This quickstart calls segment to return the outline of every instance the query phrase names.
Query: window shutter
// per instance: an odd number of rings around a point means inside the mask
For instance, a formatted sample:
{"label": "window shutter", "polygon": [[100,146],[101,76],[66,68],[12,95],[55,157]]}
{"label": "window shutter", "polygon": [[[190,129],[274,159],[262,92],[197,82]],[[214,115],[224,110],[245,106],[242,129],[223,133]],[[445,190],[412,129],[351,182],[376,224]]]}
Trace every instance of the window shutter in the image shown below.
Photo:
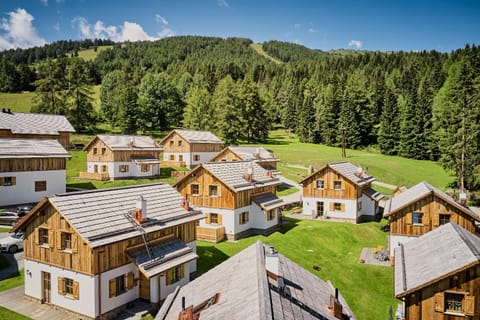
{"label": "window shutter", "polygon": [[109,281],[109,297],[111,298],[115,296],[116,292],[116,282],[115,278]]}
{"label": "window shutter", "polygon": [[[62,232],[56,232],[55,235],[55,241],[57,249],[61,249],[62,243]],[[49,237],[50,238],[50,234]],[[48,240],[50,241],[50,239]]]}
{"label": "window shutter", "polygon": [[249,220],[249,213],[247,210],[246,215],[246,221],[244,222],[248,222]]}
{"label": "window shutter", "polygon": [[466,296],[464,297],[463,308],[463,313],[467,316],[475,316],[475,296]]}
{"label": "window shutter", "polygon": [[341,180],[341,190],[345,190],[345,181]]}
{"label": "window shutter", "polygon": [[341,211],[344,212],[345,210],[345,203],[341,203]]}
{"label": "window shutter", "polygon": [[166,285],[171,285],[172,283],[172,271],[170,270],[169,269],[166,273]]}
{"label": "window shutter", "polygon": [[59,277],[58,278],[58,294],[62,295],[64,294],[63,289],[64,285],[63,287],[63,278]]}
{"label": "window shutter", "polygon": [[413,220],[412,221],[413,217],[412,219],[412,213],[411,211],[409,212],[405,215],[406,220],[406,224],[412,224]]}
{"label": "window shutter", "polygon": [[11,181],[12,179],[12,185],[16,185],[16,177],[12,177]]}
{"label": "window shutter", "polygon": [[135,273],[131,272],[127,274],[127,287],[130,291],[134,286],[134,274]]}
{"label": "window shutter", "polygon": [[184,264],[183,264],[179,267],[180,271],[180,278],[184,278],[185,276]]}
{"label": "window shutter", "polygon": [[444,312],[444,294],[443,292],[439,292],[434,295],[434,310],[437,312]]}
{"label": "window shutter", "polygon": [[243,224],[243,218],[242,220],[243,215],[241,212],[239,215],[239,224]]}
{"label": "window shutter", "polygon": [[218,214],[218,224],[221,225],[222,223],[222,214]]}
{"label": "window shutter", "polygon": [[210,213],[206,213],[206,224],[210,224]]}
{"label": "window shutter", "polygon": [[40,229],[37,228],[34,233],[34,241],[36,245],[37,245],[41,244],[39,242],[39,235]]}
{"label": "window shutter", "polygon": [[72,247],[72,251],[75,252],[79,251],[78,250],[78,239],[77,234],[73,233],[74,234],[71,234]]}
{"label": "window shutter", "polygon": [[432,217],[432,221],[433,227],[438,227],[440,223],[439,220],[439,214],[434,213]]}
{"label": "window shutter", "polygon": [[334,204],[332,201],[329,205],[330,211],[334,211]]}
{"label": "window shutter", "polygon": [[50,229],[48,231],[48,245],[51,247],[53,247],[55,242],[54,235],[54,231]]}
{"label": "window shutter", "polygon": [[0,177],[0,186],[3,186],[4,184],[4,177]]}
{"label": "window shutter", "polygon": [[452,214],[450,217],[450,221],[458,224],[457,218],[458,220],[458,215],[456,214]]}
{"label": "window shutter", "polygon": [[73,284],[73,297],[78,300],[79,298],[79,283],[78,281],[74,281]]}

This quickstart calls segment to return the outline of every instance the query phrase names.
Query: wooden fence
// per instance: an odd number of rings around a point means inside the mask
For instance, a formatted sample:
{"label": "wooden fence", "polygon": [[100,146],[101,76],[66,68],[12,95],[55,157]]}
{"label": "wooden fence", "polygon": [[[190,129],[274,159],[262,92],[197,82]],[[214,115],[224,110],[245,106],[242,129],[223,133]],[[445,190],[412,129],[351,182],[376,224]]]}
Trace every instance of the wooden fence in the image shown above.
{"label": "wooden fence", "polygon": [[214,228],[213,228],[196,227],[197,239],[198,240],[206,241],[210,242],[214,242],[216,243],[224,240],[225,238],[225,228],[222,226],[218,226],[220,227]]}

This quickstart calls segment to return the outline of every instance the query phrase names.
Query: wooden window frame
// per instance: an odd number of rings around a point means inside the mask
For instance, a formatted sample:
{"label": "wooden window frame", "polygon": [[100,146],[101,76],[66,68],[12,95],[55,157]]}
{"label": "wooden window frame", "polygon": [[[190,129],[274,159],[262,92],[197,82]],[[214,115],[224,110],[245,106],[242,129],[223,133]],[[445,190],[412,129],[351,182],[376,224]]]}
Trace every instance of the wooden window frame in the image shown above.
{"label": "wooden window frame", "polygon": [[[446,291],[444,294],[444,300],[445,298],[444,305],[444,312],[450,314],[454,314],[463,315],[463,305],[465,298],[465,293],[459,292]],[[459,305],[459,310],[453,309],[449,309],[449,302],[450,300],[460,304]],[[453,297],[461,298],[460,300],[456,299],[450,299]]]}
{"label": "wooden window frame", "polygon": [[119,165],[119,172],[124,173],[129,172],[129,165]]}
{"label": "wooden window frame", "polygon": [[40,228],[42,227],[38,228],[38,237],[39,245],[42,246],[49,246],[50,244],[49,233],[50,230],[46,228]]}
{"label": "wooden window frame", "polygon": [[150,165],[148,164],[141,164],[141,172],[150,172]]}
{"label": "wooden window frame", "polygon": [[[439,214],[439,225],[443,225],[451,221],[451,215],[449,214]],[[449,220],[445,220],[446,216],[448,219]]]}
{"label": "wooden window frame", "polygon": [[342,203],[336,202],[334,202],[333,206],[333,210],[336,212],[342,212]]}
{"label": "wooden window frame", "polygon": [[217,213],[210,213],[209,216],[209,223],[212,224],[218,224],[219,218],[219,214]]}
{"label": "wooden window frame", "polygon": [[183,141],[182,140],[178,140],[177,145],[179,147],[181,147],[183,145]]}
{"label": "wooden window frame", "polygon": [[[340,180],[334,180],[333,182],[333,186],[334,190],[342,190],[342,181]],[[338,187],[337,189],[337,185],[339,185]]]}
{"label": "wooden window frame", "polygon": [[[12,176],[6,176],[1,178],[3,186],[8,187],[16,185],[16,177]],[[7,181],[8,179],[8,183]]]}
{"label": "wooden window frame", "polygon": [[218,185],[209,185],[209,197],[218,197],[219,195]]}
{"label": "wooden window frame", "polygon": [[175,161],[175,155],[174,154],[170,154],[169,157],[169,161]]}
{"label": "wooden window frame", "polygon": [[199,184],[191,184],[190,187],[190,192],[192,196],[199,196]]}
{"label": "wooden window frame", "polygon": [[101,150],[101,154],[104,155],[106,154],[106,147],[102,147]]}
{"label": "wooden window frame", "polygon": [[102,172],[103,173],[107,173],[108,171],[108,166],[107,165],[103,165],[101,166]]}
{"label": "wooden window frame", "polygon": [[58,293],[61,295],[70,297],[77,300],[79,299],[79,282],[74,280],[74,279],[63,277],[58,277]]}
{"label": "wooden window frame", "polygon": [[47,191],[47,181],[45,180],[42,180],[38,181],[34,181],[34,191],[36,192],[40,192]]}
{"label": "wooden window frame", "polygon": [[178,160],[179,162],[183,162],[183,155],[178,155]]}
{"label": "wooden window frame", "polygon": [[244,211],[239,214],[239,224],[243,225],[244,224],[248,223],[249,221],[249,213],[248,211]]}
{"label": "wooden window frame", "polygon": [[316,180],[316,188],[319,189],[324,189],[325,187],[325,181],[323,179],[320,179]]}
{"label": "wooden window frame", "polygon": [[95,164],[94,167],[94,173],[99,173],[98,167],[99,169],[98,164]]}
{"label": "wooden window frame", "polygon": [[194,155],[193,156],[193,161],[200,161],[200,155],[196,154]]}
{"label": "wooden window frame", "polygon": [[128,272],[130,273],[119,275],[109,280],[109,298],[111,298],[116,297],[134,288],[137,284],[138,283],[133,272]]}
{"label": "wooden window frame", "polygon": [[171,147],[175,146],[174,145],[174,141],[173,140],[169,141],[170,148]]}
{"label": "wooden window frame", "polygon": [[183,264],[174,267],[170,269],[166,272],[166,285],[171,285],[178,282],[185,277],[185,268]]}
{"label": "wooden window frame", "polygon": [[72,233],[68,232],[61,232],[61,250],[72,250],[73,248],[73,240]]}
{"label": "wooden window frame", "polygon": [[270,221],[274,219],[275,217],[276,210],[274,209],[272,210],[270,210],[266,211],[266,217],[267,221]]}
{"label": "wooden window frame", "polygon": [[93,155],[97,155],[98,154],[98,150],[95,146],[95,148],[93,148]]}
{"label": "wooden window frame", "polygon": [[423,225],[423,219],[424,213],[419,211],[413,211],[412,214],[412,224],[415,225]]}

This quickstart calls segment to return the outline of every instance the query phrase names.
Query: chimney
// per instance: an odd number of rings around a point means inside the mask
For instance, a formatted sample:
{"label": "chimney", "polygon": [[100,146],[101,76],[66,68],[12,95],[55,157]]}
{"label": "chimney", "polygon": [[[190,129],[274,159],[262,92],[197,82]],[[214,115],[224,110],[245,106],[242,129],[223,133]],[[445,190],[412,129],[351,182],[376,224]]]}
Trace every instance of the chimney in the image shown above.
{"label": "chimney", "polygon": [[271,170],[267,170],[266,174],[267,176],[268,177],[272,178],[272,171]]}
{"label": "chimney", "polygon": [[190,211],[190,206],[188,200],[187,201],[184,197],[181,202],[181,206],[187,211]]}
{"label": "chimney", "polygon": [[363,171],[361,167],[358,167],[355,173],[356,176],[360,178],[362,177],[362,175]]}
{"label": "chimney", "polygon": [[255,156],[255,158],[259,159],[260,157],[260,148],[256,148],[254,156]]}
{"label": "chimney", "polygon": [[246,171],[245,178],[248,182],[253,182],[254,178],[253,180],[253,166],[251,165],[250,164]]}
{"label": "chimney", "polygon": [[270,246],[266,252],[265,255],[265,266],[268,277],[269,276],[276,281],[279,276],[279,261],[278,252],[276,251],[275,250],[274,246]]}
{"label": "chimney", "polygon": [[335,288],[334,295],[331,294],[330,297],[330,303],[328,308],[329,308],[334,317],[338,319],[342,319],[343,317],[342,309],[343,309],[342,305],[339,300],[339,295],[338,288]]}
{"label": "chimney", "polygon": [[128,146],[133,147],[135,147],[135,138],[136,137],[132,136],[128,144]]}
{"label": "chimney", "polygon": [[147,218],[146,200],[142,197],[144,196],[140,196],[136,201],[136,206],[134,211],[133,212],[133,218],[139,223],[141,223],[146,222]]}
{"label": "chimney", "polygon": [[178,317],[178,320],[192,320],[194,319],[193,308],[192,306],[186,309],[187,310],[183,310],[179,313]]}
{"label": "chimney", "polygon": [[461,192],[459,195],[459,203],[463,206],[467,206],[467,194],[465,192]]}

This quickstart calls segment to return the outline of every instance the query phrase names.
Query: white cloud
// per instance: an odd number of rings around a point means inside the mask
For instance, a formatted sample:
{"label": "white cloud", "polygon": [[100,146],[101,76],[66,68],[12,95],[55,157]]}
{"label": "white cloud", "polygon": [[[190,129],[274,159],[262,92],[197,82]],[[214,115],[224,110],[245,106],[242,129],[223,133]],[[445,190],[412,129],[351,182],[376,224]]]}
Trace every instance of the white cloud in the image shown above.
{"label": "white cloud", "polygon": [[7,13],[8,18],[2,18],[0,29],[4,31],[4,33],[0,35],[0,50],[16,48],[26,48],[45,45],[46,41],[38,35],[36,30],[32,24],[34,17],[28,13],[25,9],[19,8],[17,10]]}
{"label": "white cloud", "polygon": [[134,22],[125,21],[122,26],[105,25],[101,20],[97,21],[94,25],[90,25],[86,19],[82,17],[78,17],[72,20],[73,25],[79,29],[81,37],[88,38],[107,38],[116,42],[135,41],[151,41],[166,37],[174,36],[175,32],[169,28],[163,27],[161,31],[157,33],[157,37],[151,36],[143,30],[142,26]]}
{"label": "white cloud", "polygon": [[358,40],[351,40],[348,45],[349,47],[353,47],[351,46],[358,48],[356,49],[360,49],[363,45],[362,41]]}
{"label": "white cloud", "polygon": [[168,25],[168,21],[165,18],[158,14],[156,14],[155,17],[156,21],[159,23],[166,25]]}
{"label": "white cloud", "polygon": [[53,24],[53,29],[57,32],[61,31],[60,30],[59,22],[57,22],[54,26]]}
{"label": "white cloud", "polygon": [[40,0],[41,4],[45,6],[48,6],[48,0]]}
{"label": "white cloud", "polygon": [[217,2],[218,6],[223,7],[229,7],[229,4],[225,1],[227,0],[217,0]]}

